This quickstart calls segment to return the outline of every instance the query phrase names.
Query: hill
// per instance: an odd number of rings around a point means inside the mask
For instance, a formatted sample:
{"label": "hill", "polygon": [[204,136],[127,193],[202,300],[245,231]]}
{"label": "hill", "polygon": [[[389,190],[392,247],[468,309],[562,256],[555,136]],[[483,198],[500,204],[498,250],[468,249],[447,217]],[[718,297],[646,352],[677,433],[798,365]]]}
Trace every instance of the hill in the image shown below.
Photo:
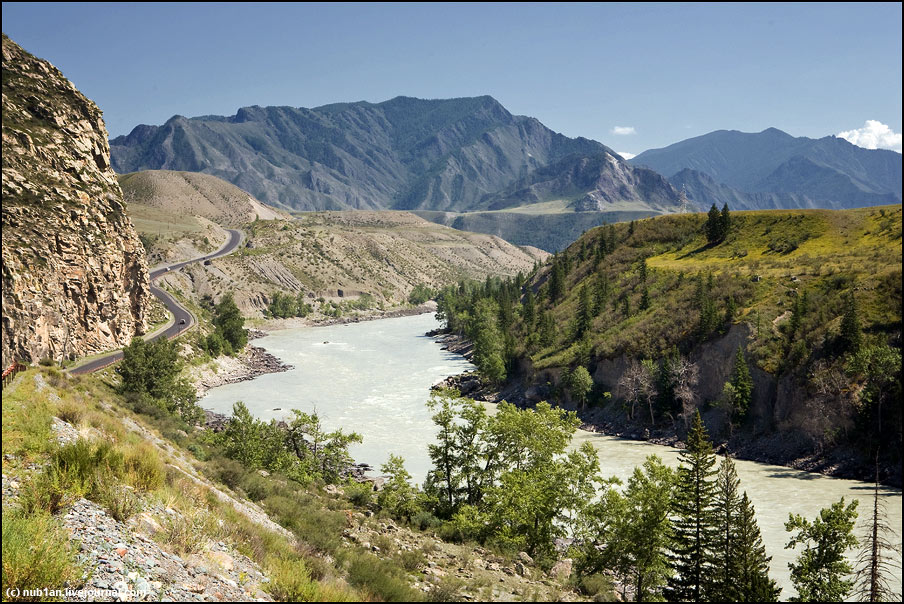
{"label": "hill", "polygon": [[702,207],[729,202],[731,207],[753,209],[822,207],[839,209],[898,203],[902,200],[902,154],[886,150],[868,150],[832,136],[816,139],[791,136],[773,127],[758,133],[747,133],[721,130],[673,144],[664,148],[645,151],[629,161],[633,165],[649,167],[664,175],[678,188],[684,187],[689,198]]}
{"label": "hill", "polygon": [[[739,456],[868,479],[876,451],[871,443],[881,442],[884,479],[900,485],[901,422],[900,355],[901,321],[901,206],[846,210],[733,212],[729,236],[714,245],[706,241],[703,214],[664,216],[592,229],[532,275],[518,292],[511,283],[469,292],[470,301],[448,290],[439,307],[450,316],[452,329],[474,329],[474,323],[456,323],[464,311],[475,317],[475,300],[490,296],[500,308],[497,326],[504,338],[508,380],[499,396],[525,403],[551,399],[572,406],[568,374],[583,365],[594,379],[593,404],[580,411],[587,425],[619,434],[674,441],[683,437],[686,417],[699,407],[711,432]],[[738,349],[743,351],[754,382],[753,395],[742,412],[734,413],[724,386],[734,376]]]}
{"label": "hill", "polygon": [[36,362],[45,358],[58,360],[120,347],[147,328],[151,301],[145,254],[126,212],[120,189],[110,165],[109,148],[101,111],[51,64],[33,56],[3,35],[2,40],[2,157],[2,266],[2,356],[4,369],[14,360]]}
{"label": "hill", "polygon": [[221,179],[201,173],[155,170],[121,175],[117,177],[127,203],[157,209],[174,216],[190,215],[204,218],[223,226],[239,226],[251,222],[257,218],[265,220],[288,216],[281,212],[266,206],[241,189]]}
{"label": "hill", "polygon": [[[490,96],[429,101],[401,96],[378,104],[363,102],[334,104],[311,109],[286,107],[245,107],[232,116],[174,117],[161,126],[138,125],[130,134],[111,141],[114,168],[121,173],[153,169],[181,170],[211,174],[237,185],[265,203],[292,210],[385,209],[464,211],[486,208],[487,197],[497,195],[536,170],[570,157],[607,157],[612,160],[599,164],[623,187],[607,189],[605,200],[632,201],[653,195],[656,204],[677,194],[664,182],[641,191],[636,188],[634,169],[603,144],[583,138],[572,139],[551,131],[534,118],[513,115]],[[567,193],[553,188],[544,193],[561,196]]]}
{"label": "hill", "polygon": [[548,254],[533,248],[520,248],[494,236],[462,232],[434,224],[406,212],[357,212],[308,213],[295,220],[258,220],[247,225],[245,247],[232,255],[185,268],[182,272],[164,277],[162,282],[197,301],[206,296],[216,299],[228,292],[234,292],[236,302],[246,315],[260,317],[273,300],[276,292],[300,296],[319,310],[333,309],[333,304],[344,305],[346,312],[404,305],[417,285],[439,287],[463,278],[484,279],[488,276],[510,276],[531,271],[536,262],[544,260]]}

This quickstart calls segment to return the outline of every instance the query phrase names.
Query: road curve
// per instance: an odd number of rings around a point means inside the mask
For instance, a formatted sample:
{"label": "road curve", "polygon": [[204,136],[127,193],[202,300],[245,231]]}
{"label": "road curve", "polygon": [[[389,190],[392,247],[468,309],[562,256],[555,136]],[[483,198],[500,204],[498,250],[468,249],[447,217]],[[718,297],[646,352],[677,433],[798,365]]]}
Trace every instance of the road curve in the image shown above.
{"label": "road curve", "polygon": [[[168,293],[154,285],[153,281],[163,275],[180,269],[186,265],[219,257],[232,253],[242,241],[242,231],[227,229],[230,238],[223,247],[209,255],[155,269],[149,273],[150,291],[163,303],[174,318],[173,324],[147,341],[152,341],[160,337],[175,338],[195,324],[195,317]],[[69,370],[69,374],[78,375],[94,372],[117,362],[123,358],[123,352],[119,350]]]}

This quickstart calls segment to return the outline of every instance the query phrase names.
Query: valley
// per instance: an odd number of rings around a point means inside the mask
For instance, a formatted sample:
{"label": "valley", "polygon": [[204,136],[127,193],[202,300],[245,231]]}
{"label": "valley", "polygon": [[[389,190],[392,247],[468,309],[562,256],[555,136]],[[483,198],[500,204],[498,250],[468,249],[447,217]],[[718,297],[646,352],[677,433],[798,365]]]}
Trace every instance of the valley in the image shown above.
{"label": "valley", "polygon": [[[743,56],[721,48],[706,117],[698,113],[671,60],[688,63],[683,45],[638,64],[643,49],[614,52],[608,35],[579,36],[567,14],[583,10],[666,14],[666,31],[687,20],[667,7],[572,5],[522,41],[505,32],[547,5],[520,6],[491,37],[457,21],[461,6],[346,6],[204,6],[185,4],[178,25],[194,31],[187,37],[135,5],[78,7],[106,27],[93,37],[81,14],[66,27],[85,32],[83,43],[50,53],[68,75],[3,35],[3,241],[2,316],[3,600],[154,601],[898,601],[901,590],[902,391],[901,386],[902,183],[900,136],[876,119],[850,132],[809,106],[819,139],[778,130],[711,130],[716,119],[741,127],[809,121],[775,101],[717,107],[716,94],[733,86],[722,70]],[[166,74],[153,67],[170,48],[142,55],[144,32],[133,30],[126,70],[109,51],[120,32],[98,14],[128,15],[178,50],[189,36],[212,50],[201,70],[190,52],[169,60]],[[113,73],[140,119],[124,127],[115,104],[99,107],[70,82],[102,95]],[[429,51],[381,19],[410,9],[429,20]],[[480,57],[467,74],[438,63],[459,60],[436,27],[489,42],[457,44]],[[274,53],[289,22],[297,48],[329,32],[331,52]],[[359,21],[387,38],[363,50],[348,37]],[[678,11],[770,11],[773,7],[689,6]],[[584,66],[579,78],[595,93],[570,95],[574,66]],[[368,73],[333,71],[349,55]],[[263,15],[274,35],[262,40],[253,24]],[[80,58],[100,40],[104,44],[87,69]],[[177,105],[169,104],[170,76],[181,82]],[[480,22],[492,26],[497,6],[481,7]],[[456,85],[410,87],[441,75]],[[518,110],[545,115],[567,135]],[[495,67],[490,54],[523,55]],[[226,21],[242,23],[241,36],[227,36]],[[631,15],[599,22],[617,31]],[[563,58],[562,48],[593,42]],[[3,16],[32,9],[12,3]]]}

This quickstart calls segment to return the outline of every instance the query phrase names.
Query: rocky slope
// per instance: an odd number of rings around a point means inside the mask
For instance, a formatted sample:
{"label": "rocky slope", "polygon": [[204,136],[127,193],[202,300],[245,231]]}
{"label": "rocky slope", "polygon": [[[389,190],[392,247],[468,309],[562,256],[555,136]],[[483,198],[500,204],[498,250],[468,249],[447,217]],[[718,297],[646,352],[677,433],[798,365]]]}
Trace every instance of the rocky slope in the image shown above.
{"label": "rocky slope", "polygon": [[4,35],[2,40],[3,70],[2,97],[2,260],[2,359],[4,367],[14,359],[24,361],[85,355],[127,344],[133,336],[146,330],[150,296],[144,251],[125,211],[121,190],[111,169],[107,133],[98,107],[84,96],[54,66],[27,53]]}
{"label": "rocky slope", "polygon": [[608,152],[595,155],[573,155],[534,171],[486,201],[488,209],[493,210],[563,199],[569,200],[568,207],[580,212],[593,211],[607,211],[623,209],[637,210],[674,211],[680,203],[677,191],[660,175],[648,169],[632,167],[619,157]]}
{"label": "rocky slope", "polygon": [[337,303],[358,301],[365,294],[371,295],[373,304],[391,306],[405,302],[412,289],[420,283],[435,287],[463,278],[484,279],[488,276],[512,276],[520,272],[527,273],[548,255],[541,250],[517,247],[497,237],[463,232],[436,225],[406,212],[361,212],[314,213],[297,220],[259,221],[248,226],[246,247],[232,255],[216,259],[209,264],[196,264],[163,278],[164,284],[193,298],[208,296],[217,299],[226,292],[233,292],[237,304],[247,316],[260,316],[276,292],[303,294],[314,307],[318,298]]}
{"label": "rocky slope", "polygon": [[732,208],[746,209],[799,208],[827,208],[840,209],[899,203],[902,199],[902,155],[888,150],[870,150],[858,147],[843,139],[830,136],[819,139],[793,136],[774,128],[758,133],[746,133],[722,130],[676,143],[664,148],[645,151],[629,161],[632,165],[649,167],[670,179],[677,188],[685,187],[689,198],[703,206],[728,202]]}
{"label": "rocky slope", "polygon": [[[491,97],[430,100],[400,97],[377,104],[364,102],[335,104],[312,109],[285,107],[245,107],[231,117],[209,116],[188,119],[177,115],[161,126],[138,126],[128,135],[112,140],[114,168],[119,172],[153,169],[189,170],[218,176],[246,190],[265,203],[298,210],[365,209],[412,209],[462,211],[485,208],[486,200],[537,170],[570,156],[585,157],[607,156],[615,159],[621,172],[632,173],[633,169],[602,144],[583,138],[571,139],[550,130],[534,118],[513,115]],[[633,178],[621,179],[629,184],[627,192],[618,191],[619,201],[642,199],[651,191],[637,189]],[[669,196],[667,184],[655,193]]]}

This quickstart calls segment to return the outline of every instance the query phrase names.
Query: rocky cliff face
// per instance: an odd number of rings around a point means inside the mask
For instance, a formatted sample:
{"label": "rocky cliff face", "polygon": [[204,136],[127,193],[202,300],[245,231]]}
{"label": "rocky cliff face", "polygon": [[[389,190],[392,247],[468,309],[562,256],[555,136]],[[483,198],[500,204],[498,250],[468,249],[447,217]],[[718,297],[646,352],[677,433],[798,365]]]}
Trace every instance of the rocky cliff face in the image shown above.
{"label": "rocky cliff face", "polygon": [[4,367],[14,359],[33,362],[46,357],[57,359],[94,353],[128,344],[133,335],[145,332],[150,295],[144,250],[126,213],[119,185],[110,164],[108,138],[101,111],[52,65],[27,53],[4,35],[2,41],[2,358]]}

